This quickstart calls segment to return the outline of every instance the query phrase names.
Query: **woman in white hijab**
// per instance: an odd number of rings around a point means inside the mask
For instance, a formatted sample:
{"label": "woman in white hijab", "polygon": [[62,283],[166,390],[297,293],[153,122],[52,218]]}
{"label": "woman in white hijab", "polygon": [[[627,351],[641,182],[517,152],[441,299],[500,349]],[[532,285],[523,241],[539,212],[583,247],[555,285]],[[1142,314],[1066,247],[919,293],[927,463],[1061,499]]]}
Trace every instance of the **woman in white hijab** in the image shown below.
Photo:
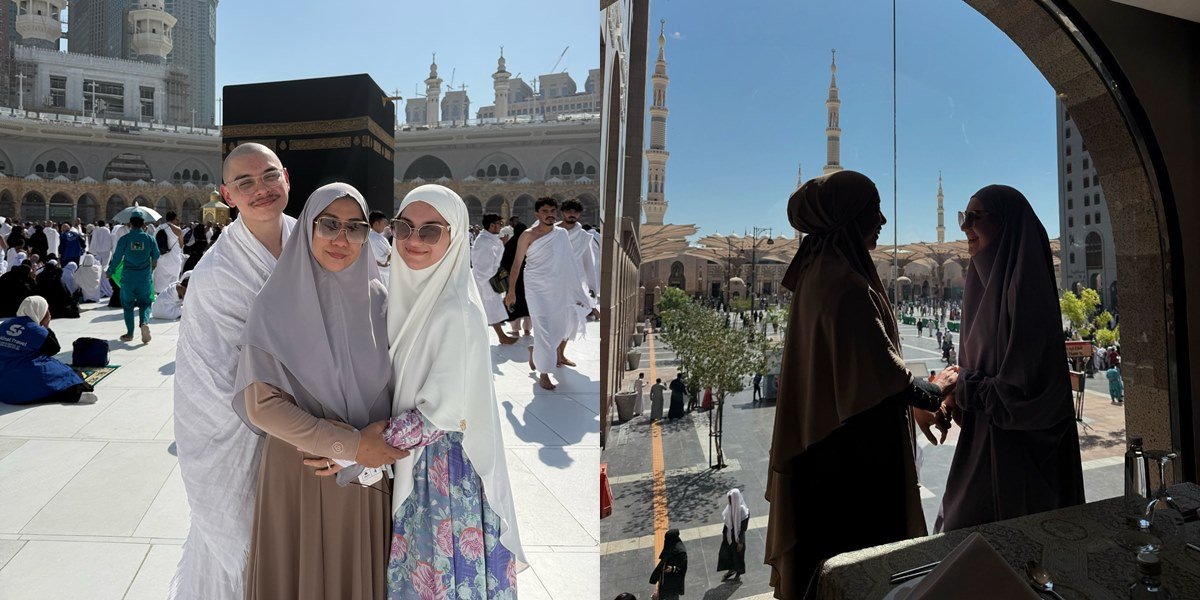
{"label": "woman in white hijab", "polygon": [[527,566],[519,540],[492,377],[492,365],[483,306],[471,273],[467,210],[459,195],[440,185],[423,185],[410,192],[401,203],[398,218],[393,221],[394,241],[387,320],[395,390],[392,408],[393,419],[385,435],[390,445],[414,450],[411,455],[397,462],[393,495],[394,520],[392,548],[388,569],[388,597],[392,599],[443,597],[449,592],[460,598],[516,598],[516,573]]}
{"label": "woman in white hijab", "polygon": [[82,257],[80,267],[74,272],[74,281],[80,292],[82,302],[99,302],[102,296],[101,291],[102,271],[96,260],[95,256],[91,254],[86,254]]}
{"label": "woman in white hijab", "polygon": [[725,506],[722,512],[724,524],[721,544],[718,555],[717,571],[727,571],[722,580],[733,578],[737,580],[746,572],[745,559],[745,535],[747,531],[750,513],[742,494],[738,488],[733,488],[727,493]]}
{"label": "woman in white hijab", "polygon": [[391,392],[385,316],[386,295],[370,253],[361,251],[367,237],[366,204],[359,192],[347,184],[335,183],[318,188],[307,200],[296,227],[304,232],[288,237],[275,269],[252,305],[241,344],[233,407],[251,429],[268,437],[263,444],[245,587],[247,599],[374,600],[384,595],[391,507],[390,486],[380,479],[369,485],[350,484],[342,478],[314,477],[309,467],[319,467],[321,476],[338,472],[332,458],[374,468],[408,455],[387,445],[381,434],[390,415]]}

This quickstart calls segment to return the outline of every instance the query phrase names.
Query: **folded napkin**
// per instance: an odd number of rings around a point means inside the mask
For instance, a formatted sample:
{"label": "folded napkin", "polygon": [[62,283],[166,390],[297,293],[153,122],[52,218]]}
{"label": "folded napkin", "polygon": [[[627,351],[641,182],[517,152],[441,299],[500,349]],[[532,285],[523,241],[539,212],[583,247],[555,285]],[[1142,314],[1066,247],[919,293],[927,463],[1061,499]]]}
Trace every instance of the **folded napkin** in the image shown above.
{"label": "folded napkin", "polygon": [[980,533],[972,533],[941,561],[939,565],[914,588],[907,600],[957,600],[967,598],[974,600],[1017,600],[1021,599],[1040,600],[1025,577],[1018,574],[990,545]]}

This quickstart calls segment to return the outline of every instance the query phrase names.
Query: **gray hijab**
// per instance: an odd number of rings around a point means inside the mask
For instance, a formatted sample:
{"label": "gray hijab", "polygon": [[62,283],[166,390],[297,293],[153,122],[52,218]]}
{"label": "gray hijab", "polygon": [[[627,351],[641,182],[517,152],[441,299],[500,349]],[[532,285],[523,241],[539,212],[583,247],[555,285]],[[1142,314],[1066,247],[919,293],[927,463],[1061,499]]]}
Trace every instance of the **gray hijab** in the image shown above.
{"label": "gray hijab", "polygon": [[307,201],[296,225],[303,232],[289,236],[276,266],[251,308],[241,342],[233,408],[252,429],[259,431],[248,421],[242,391],[253,382],[268,383],[292,395],[300,407],[319,417],[335,419],[359,428],[390,416],[390,366],[385,312],[386,292],[379,280],[372,252],[364,248],[355,263],[337,274],[324,269],[312,255],[313,221],[335,200],[347,197],[356,200],[365,218],[369,210],[361,194],[349,184],[331,183],[315,190]]}
{"label": "gray hijab", "polygon": [[1001,221],[998,237],[972,258],[965,277],[960,362],[963,368],[994,378],[1002,413],[992,414],[994,421],[1007,423],[1007,428],[1029,430],[1049,428],[1072,415],[1066,357],[1051,249],[1047,234],[1026,198],[1013,187],[992,184],[974,193],[991,217]]}

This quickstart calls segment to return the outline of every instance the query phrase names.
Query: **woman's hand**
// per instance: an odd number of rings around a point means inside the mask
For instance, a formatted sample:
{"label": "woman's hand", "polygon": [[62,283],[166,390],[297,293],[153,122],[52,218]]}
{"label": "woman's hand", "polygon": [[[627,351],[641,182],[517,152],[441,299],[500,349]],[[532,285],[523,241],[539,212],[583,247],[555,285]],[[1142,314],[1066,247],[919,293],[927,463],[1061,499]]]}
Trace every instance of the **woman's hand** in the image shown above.
{"label": "woman's hand", "polygon": [[959,425],[961,428],[961,410],[956,405],[954,394],[949,394],[944,396],[940,412],[951,417],[952,417],[954,423]]}
{"label": "woman's hand", "polygon": [[507,308],[511,311],[516,303],[516,295],[514,289],[509,289],[505,296],[504,303]]}
{"label": "woman's hand", "polygon": [[358,451],[355,458],[355,462],[369,468],[373,468],[394,462],[409,455],[409,451],[395,448],[388,444],[383,437],[383,433],[389,422],[384,420],[372,423],[361,430]]}
{"label": "woman's hand", "polygon": [[336,474],[344,468],[331,459],[324,457],[317,457],[319,458],[304,459],[302,464],[315,469],[314,474],[322,477],[331,476]]}
{"label": "woman's hand", "polygon": [[943,395],[953,395],[958,376],[958,369],[955,367],[947,367],[930,380],[941,387]]}
{"label": "woman's hand", "polygon": [[[928,441],[935,446],[945,442],[949,427],[943,428],[943,423],[938,420],[937,413],[931,412],[921,409],[913,408],[913,414],[918,426],[924,434]],[[936,426],[941,433],[940,440],[933,434],[932,429]]]}

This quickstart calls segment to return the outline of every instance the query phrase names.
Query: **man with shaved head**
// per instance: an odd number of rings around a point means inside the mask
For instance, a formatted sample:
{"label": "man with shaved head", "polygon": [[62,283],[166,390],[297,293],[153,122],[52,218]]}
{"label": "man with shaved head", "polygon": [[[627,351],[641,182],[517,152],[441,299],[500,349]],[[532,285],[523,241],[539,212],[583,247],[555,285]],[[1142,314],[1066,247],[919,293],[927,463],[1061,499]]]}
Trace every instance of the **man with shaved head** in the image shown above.
{"label": "man with shaved head", "polygon": [[241,600],[244,595],[244,573],[251,532],[261,439],[246,427],[232,409],[234,380],[238,359],[237,342],[247,320],[251,304],[270,275],[297,220],[282,213],[288,203],[289,175],[271,148],[247,142],[234,148],[225,159],[220,190],[225,202],[240,212],[192,271],[177,347],[174,398],[174,419],[177,453],[191,512],[191,526],[169,594],[174,599]]}

